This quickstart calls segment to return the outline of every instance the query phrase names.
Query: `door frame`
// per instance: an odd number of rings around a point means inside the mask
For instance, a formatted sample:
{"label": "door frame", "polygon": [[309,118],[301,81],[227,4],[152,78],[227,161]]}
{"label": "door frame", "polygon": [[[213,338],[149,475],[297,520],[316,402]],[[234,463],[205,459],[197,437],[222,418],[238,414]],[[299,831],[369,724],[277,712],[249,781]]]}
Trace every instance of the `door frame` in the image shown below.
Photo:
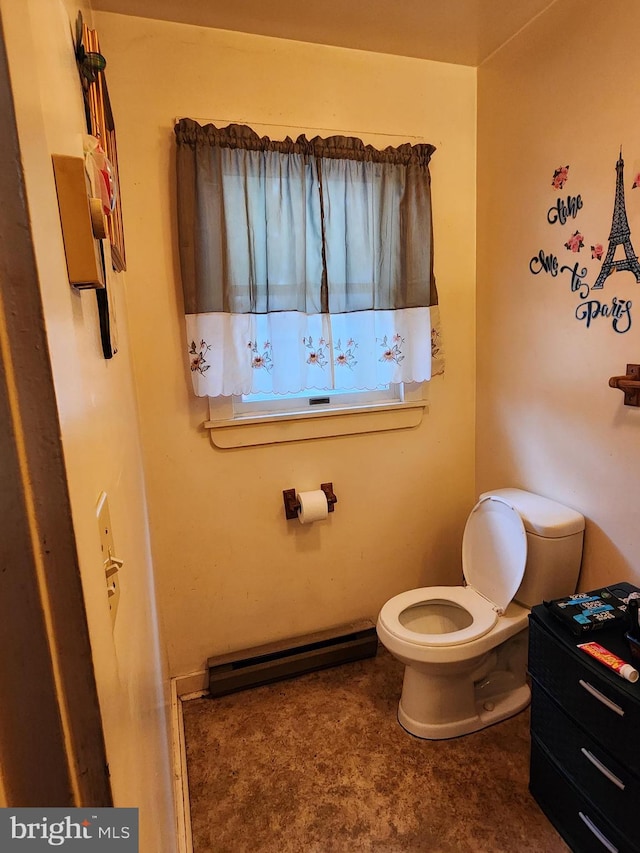
{"label": "door frame", "polygon": [[0,10],[0,176],[0,516],[3,533],[0,537],[0,680],[0,805],[31,807],[109,806],[113,804],[69,495],[38,273],[36,262]]}

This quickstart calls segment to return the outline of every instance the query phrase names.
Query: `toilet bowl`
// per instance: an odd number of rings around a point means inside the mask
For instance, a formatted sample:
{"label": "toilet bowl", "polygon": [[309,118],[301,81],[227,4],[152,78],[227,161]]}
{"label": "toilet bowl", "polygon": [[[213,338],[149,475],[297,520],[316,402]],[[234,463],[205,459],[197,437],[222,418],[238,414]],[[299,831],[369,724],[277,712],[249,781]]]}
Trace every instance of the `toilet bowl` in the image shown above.
{"label": "toilet bowl", "polygon": [[421,738],[439,739],[463,735],[500,721],[521,711],[531,700],[526,680],[528,608],[546,597],[557,597],[574,592],[580,565],[584,518],[577,512],[540,496],[512,488],[484,494],[470,513],[463,536],[462,559],[465,586],[453,587],[425,587],[398,594],[383,605],[377,621],[378,638],[390,653],[406,665],[398,721],[409,732]]}

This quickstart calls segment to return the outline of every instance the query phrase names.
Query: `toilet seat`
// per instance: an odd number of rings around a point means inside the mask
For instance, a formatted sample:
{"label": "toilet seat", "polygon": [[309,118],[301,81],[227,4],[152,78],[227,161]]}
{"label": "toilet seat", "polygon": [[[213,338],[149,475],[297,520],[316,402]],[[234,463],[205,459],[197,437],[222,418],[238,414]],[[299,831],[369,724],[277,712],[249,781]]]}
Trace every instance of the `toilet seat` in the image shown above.
{"label": "toilet seat", "polygon": [[[389,634],[404,642],[423,646],[442,647],[463,644],[481,637],[491,630],[512,600],[522,580],[527,556],[527,536],[521,516],[510,503],[501,497],[487,496],[479,501],[470,513],[464,532],[462,547],[463,572],[467,585],[458,587],[426,587],[399,594],[387,602],[380,611],[379,620]],[[412,630],[403,625],[400,619],[402,613],[410,608],[429,604],[443,603],[462,608],[471,616],[472,622],[468,627],[443,633],[426,633]]]}
{"label": "toilet seat", "polygon": [[[391,635],[404,642],[424,646],[450,646],[462,644],[478,638],[489,632],[497,622],[498,614],[493,604],[469,586],[461,587],[429,587],[411,590],[400,594],[389,600],[383,607],[379,615],[379,621]],[[473,620],[469,627],[440,634],[430,634],[414,631],[402,625],[400,618],[401,613],[411,607],[422,604],[436,603],[442,602],[458,606],[467,611]]]}

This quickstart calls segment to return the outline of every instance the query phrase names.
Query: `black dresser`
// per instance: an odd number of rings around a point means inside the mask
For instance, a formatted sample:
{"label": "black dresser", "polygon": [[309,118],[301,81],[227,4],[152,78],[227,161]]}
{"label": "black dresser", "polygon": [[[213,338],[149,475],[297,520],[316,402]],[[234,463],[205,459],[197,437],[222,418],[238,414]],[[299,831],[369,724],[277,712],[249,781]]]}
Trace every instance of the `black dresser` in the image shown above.
{"label": "black dresser", "polygon": [[639,669],[638,662],[634,662],[621,629],[605,629],[577,639],[542,606],[534,607],[529,618],[529,670],[532,682],[530,791],[543,811],[575,853],[616,853],[640,853],[640,681],[631,684],[577,648],[577,644],[594,640]]}

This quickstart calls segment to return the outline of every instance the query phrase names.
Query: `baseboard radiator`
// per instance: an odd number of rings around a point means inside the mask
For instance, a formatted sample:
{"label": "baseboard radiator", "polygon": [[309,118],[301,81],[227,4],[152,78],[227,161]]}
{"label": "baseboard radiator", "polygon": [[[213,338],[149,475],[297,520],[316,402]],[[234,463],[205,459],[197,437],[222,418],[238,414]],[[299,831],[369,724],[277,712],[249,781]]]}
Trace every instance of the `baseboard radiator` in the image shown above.
{"label": "baseboard radiator", "polygon": [[366,619],[333,628],[325,631],[211,658],[207,661],[210,695],[215,698],[249,688],[270,683],[326,668],[375,656],[377,652],[377,637],[374,624]]}

